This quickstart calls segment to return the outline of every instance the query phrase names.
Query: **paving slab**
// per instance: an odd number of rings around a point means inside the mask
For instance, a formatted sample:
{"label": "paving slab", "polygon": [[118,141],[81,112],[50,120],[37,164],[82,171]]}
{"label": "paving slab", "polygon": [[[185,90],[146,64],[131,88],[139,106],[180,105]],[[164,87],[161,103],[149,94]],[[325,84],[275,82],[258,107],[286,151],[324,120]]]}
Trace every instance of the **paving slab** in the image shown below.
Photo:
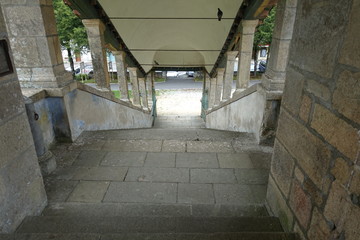
{"label": "paving slab", "polygon": [[185,152],[186,150],[186,141],[172,140],[164,140],[163,143],[162,148],[162,152]]}
{"label": "paving slab", "polygon": [[218,168],[219,166],[217,158],[216,153],[177,153],[176,156],[176,167],[197,168]]}
{"label": "paving slab", "polygon": [[170,183],[185,182],[189,182],[189,169],[183,168],[161,168],[149,167],[145,167],[143,168],[129,168],[129,170],[125,180],[127,182],[166,182]]}
{"label": "paving slab", "polygon": [[254,199],[253,203],[256,204],[265,204],[267,189],[267,185],[250,185],[251,191]]}
{"label": "paving slab", "polygon": [[130,203],[134,202],[149,203],[176,203],[177,189],[177,183],[155,183],[133,182],[112,182],[104,198],[104,202],[123,202]]}
{"label": "paving slab", "polygon": [[251,152],[253,153],[249,153],[249,155],[255,168],[259,168],[270,169],[272,155],[271,153],[255,152]]}
{"label": "paving slab", "polygon": [[65,181],[61,180],[45,179],[45,184],[47,196],[49,202],[65,202],[78,183],[78,181]]}
{"label": "paving slab", "polygon": [[102,167],[81,168],[77,168],[77,172],[78,173],[74,174],[73,180],[82,180],[103,181],[123,181],[128,170],[128,168],[122,167],[110,167],[100,166]]}
{"label": "paving slab", "polygon": [[254,202],[254,197],[253,197],[251,189],[249,185],[229,184],[214,184],[214,192],[217,205],[218,204],[244,205],[249,204],[253,204]]}
{"label": "paving slab", "polygon": [[105,140],[92,140],[94,139],[89,140],[87,139],[86,141],[82,142],[75,142],[75,145],[74,143],[73,148],[83,150],[101,150],[103,146],[106,142]]}
{"label": "paving slab", "polygon": [[146,156],[146,152],[108,152],[101,163],[101,165],[106,166],[113,166],[132,167],[140,167],[144,165],[145,160]]}
{"label": "paving slab", "polygon": [[242,216],[240,217],[249,216],[269,216],[268,212],[264,206],[256,205],[246,205],[216,204],[193,204],[191,207],[192,212],[192,216],[203,217],[237,217]]}
{"label": "paving slab", "polygon": [[187,141],[187,152],[216,152],[220,153],[227,152],[234,152],[234,150],[231,144],[231,142],[215,141]]}
{"label": "paving slab", "polygon": [[127,152],[161,152],[162,140],[110,140],[105,143],[102,148],[104,150],[114,151]]}
{"label": "paving slab", "polygon": [[249,154],[245,153],[219,153],[217,154],[220,166],[220,168],[253,168],[253,165],[251,160]]}
{"label": "paving slab", "polygon": [[192,205],[188,204],[172,204],[166,203],[163,204],[153,203],[86,203],[66,202],[68,203],[54,203],[47,206],[41,215],[48,216],[55,216],[59,217],[70,216],[79,217],[77,216],[92,217],[113,217],[117,216],[126,217],[148,217],[152,216],[153,217],[157,216],[164,217],[172,217],[191,216],[192,210],[191,212]]}
{"label": "paving slab", "polygon": [[101,202],[108,188],[110,183],[109,182],[95,181],[83,181],[79,183],[71,194],[67,201],[70,202]]}
{"label": "paving slab", "polygon": [[90,166],[88,167],[94,166],[98,166],[106,154],[108,152],[100,151],[96,151],[92,150],[94,151],[84,151],[80,152],[80,153],[73,164],[73,166]]}
{"label": "paving slab", "polygon": [[144,166],[147,167],[167,167],[171,168],[175,167],[175,153],[166,153],[160,152],[162,153],[148,153],[146,157]]}
{"label": "paving slab", "polygon": [[191,183],[237,183],[235,175],[233,169],[190,169]]}
{"label": "paving slab", "polygon": [[213,188],[212,184],[187,184],[179,183],[178,188],[178,203],[200,204],[211,204],[215,203]]}
{"label": "paving slab", "polygon": [[239,184],[267,184],[269,176],[269,170],[265,169],[235,169],[235,175],[237,179]]}

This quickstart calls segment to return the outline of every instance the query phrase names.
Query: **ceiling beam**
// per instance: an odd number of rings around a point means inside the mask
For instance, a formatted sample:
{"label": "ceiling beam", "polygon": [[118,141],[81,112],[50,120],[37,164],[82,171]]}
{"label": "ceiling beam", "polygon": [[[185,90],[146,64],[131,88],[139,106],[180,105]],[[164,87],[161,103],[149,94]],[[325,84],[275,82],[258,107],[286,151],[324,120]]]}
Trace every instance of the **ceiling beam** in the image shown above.
{"label": "ceiling beam", "polygon": [[140,72],[141,77],[147,74],[142,67],[138,62],[126,45],[122,38],[121,38],[119,34],[104,10],[98,1],[94,0],[88,1],[90,0],[66,0],[71,3],[67,5],[72,9],[75,10],[79,13],[78,16],[82,19],[99,19],[105,24],[106,28],[104,35],[106,43],[117,49],[126,52],[126,63],[131,67],[137,67]]}

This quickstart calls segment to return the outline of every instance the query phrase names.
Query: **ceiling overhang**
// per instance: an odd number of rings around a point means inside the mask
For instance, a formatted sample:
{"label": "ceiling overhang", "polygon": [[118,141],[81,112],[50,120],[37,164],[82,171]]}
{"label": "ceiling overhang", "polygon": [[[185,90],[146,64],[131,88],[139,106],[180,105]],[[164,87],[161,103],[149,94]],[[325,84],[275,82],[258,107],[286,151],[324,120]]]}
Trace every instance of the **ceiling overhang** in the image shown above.
{"label": "ceiling overhang", "polygon": [[[80,13],[80,17],[84,19],[99,18],[106,24],[105,41],[116,49],[126,51],[126,60],[129,66],[138,67],[141,73],[145,75],[149,71],[156,69],[168,70],[175,69],[183,70],[198,69],[204,69],[214,76],[216,68],[224,64],[226,51],[233,50],[238,40],[239,24],[242,19],[253,19],[262,18],[271,7],[275,4],[275,0],[171,0],[123,0],[119,1],[107,0],[65,0],[71,4],[71,8],[75,9]],[[220,22],[217,15],[218,7],[223,13]]]}

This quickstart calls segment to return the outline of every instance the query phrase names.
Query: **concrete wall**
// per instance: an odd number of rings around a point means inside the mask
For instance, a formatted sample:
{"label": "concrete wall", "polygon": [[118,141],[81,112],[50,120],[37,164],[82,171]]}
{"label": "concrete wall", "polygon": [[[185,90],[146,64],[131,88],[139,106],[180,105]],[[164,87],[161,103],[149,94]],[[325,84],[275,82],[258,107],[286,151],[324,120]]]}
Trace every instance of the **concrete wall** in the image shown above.
{"label": "concrete wall", "polygon": [[267,203],[273,214],[280,217],[282,223],[286,230],[299,232],[301,239],[344,239],[351,240],[360,239],[360,145],[359,141],[360,119],[360,44],[359,40],[360,18],[360,0],[337,0],[319,1],[304,0],[298,2],[293,39],[291,46],[284,93],[275,144],[267,195]]}
{"label": "concrete wall", "polygon": [[152,125],[152,117],[150,113],[145,113],[139,110],[134,109],[95,95],[94,94],[77,89],[65,95],[64,100],[68,117],[69,119],[72,138],[74,140],[84,131],[119,129],[140,128],[150,128]]}
{"label": "concrete wall", "polygon": [[[254,133],[257,140],[260,141],[260,132],[263,119],[264,111],[266,102],[266,98],[264,94],[255,91],[252,93],[226,105],[223,107],[210,113],[206,117],[206,126],[207,128],[233,131]],[[256,86],[252,86],[256,89]]]}
{"label": "concrete wall", "polygon": [[[36,156],[34,144],[32,137],[18,80],[16,73],[11,73],[0,78],[0,150],[1,154],[0,161],[0,233],[5,233],[14,231],[26,215],[36,215],[40,213],[47,203],[43,182]],[[0,40],[5,38],[8,43],[7,36],[0,5]],[[0,65],[4,66],[6,62],[0,62]]]}

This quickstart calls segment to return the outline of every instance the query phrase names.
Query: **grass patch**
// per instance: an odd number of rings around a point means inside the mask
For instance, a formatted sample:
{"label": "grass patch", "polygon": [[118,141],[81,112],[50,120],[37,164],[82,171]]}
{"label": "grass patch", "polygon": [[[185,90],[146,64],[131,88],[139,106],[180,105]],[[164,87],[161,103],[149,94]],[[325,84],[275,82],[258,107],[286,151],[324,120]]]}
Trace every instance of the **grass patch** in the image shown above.
{"label": "grass patch", "polygon": [[164,82],[167,80],[164,78],[159,78],[155,77],[154,81],[157,82]]}
{"label": "grass patch", "polygon": [[[120,99],[121,95],[120,91],[118,90],[114,90],[111,92],[113,92],[115,97],[119,99]],[[132,90],[128,90],[129,98],[133,98]]]}

